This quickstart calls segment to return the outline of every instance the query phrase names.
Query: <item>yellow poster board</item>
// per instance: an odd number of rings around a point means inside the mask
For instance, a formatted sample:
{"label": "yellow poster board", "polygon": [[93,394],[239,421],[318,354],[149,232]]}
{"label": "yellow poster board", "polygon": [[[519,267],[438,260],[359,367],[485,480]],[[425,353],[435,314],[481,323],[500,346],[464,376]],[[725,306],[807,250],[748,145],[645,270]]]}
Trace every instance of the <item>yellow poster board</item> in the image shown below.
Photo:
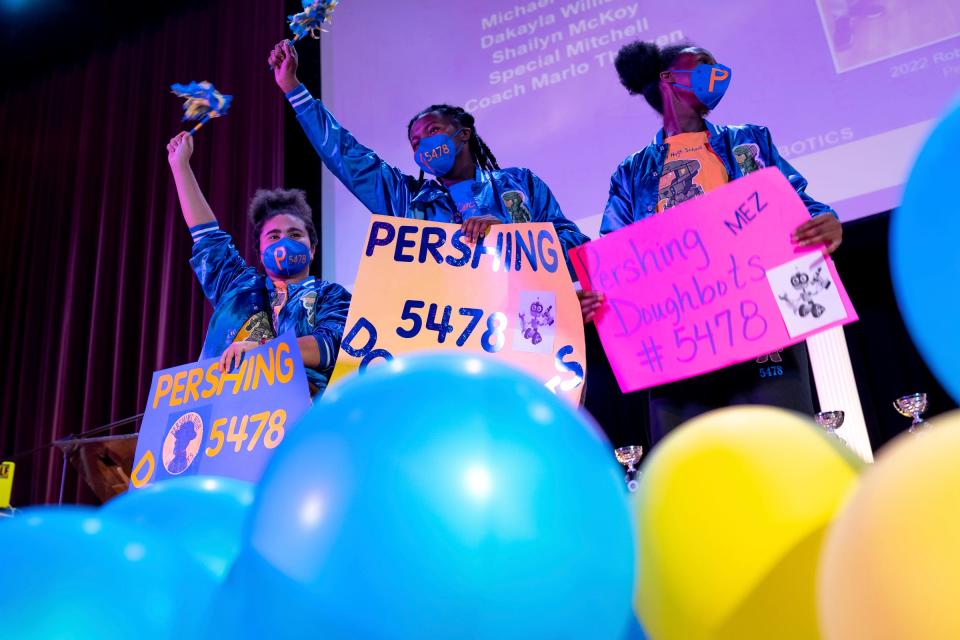
{"label": "yellow poster board", "polygon": [[581,398],[586,367],[583,326],[579,303],[566,265],[563,250],[552,224],[543,223],[492,225],[484,238],[472,244],[462,237],[459,225],[373,215],[365,242],[340,352],[330,383],[334,386],[342,377],[405,354],[428,351],[451,351],[498,358],[530,373],[554,392],[577,404]]}
{"label": "yellow poster board", "polygon": [[10,508],[10,502],[15,465],[13,462],[0,462],[0,508]]}

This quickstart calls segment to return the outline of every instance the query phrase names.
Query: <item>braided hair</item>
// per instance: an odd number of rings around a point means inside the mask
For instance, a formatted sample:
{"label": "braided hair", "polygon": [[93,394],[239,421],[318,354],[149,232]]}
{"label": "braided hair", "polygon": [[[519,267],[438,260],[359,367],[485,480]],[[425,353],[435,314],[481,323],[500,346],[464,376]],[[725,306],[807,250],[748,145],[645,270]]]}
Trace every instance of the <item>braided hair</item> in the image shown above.
{"label": "braided hair", "polygon": [[[424,116],[433,113],[446,117],[454,121],[459,127],[472,129],[468,145],[473,161],[483,170],[491,171],[500,169],[498,162],[490,149],[477,133],[473,116],[461,107],[444,104],[434,104],[420,111],[409,122],[407,128],[407,136],[409,137],[414,123]],[[417,183],[422,185],[424,179],[424,173],[422,168]]]}
{"label": "braided hair", "polygon": [[689,50],[703,50],[689,43],[681,43],[661,48],[652,42],[637,41],[624,46],[619,50],[614,62],[620,81],[631,95],[641,94],[657,112],[663,114],[663,102],[659,87],[660,73],[670,68],[679,55]]}

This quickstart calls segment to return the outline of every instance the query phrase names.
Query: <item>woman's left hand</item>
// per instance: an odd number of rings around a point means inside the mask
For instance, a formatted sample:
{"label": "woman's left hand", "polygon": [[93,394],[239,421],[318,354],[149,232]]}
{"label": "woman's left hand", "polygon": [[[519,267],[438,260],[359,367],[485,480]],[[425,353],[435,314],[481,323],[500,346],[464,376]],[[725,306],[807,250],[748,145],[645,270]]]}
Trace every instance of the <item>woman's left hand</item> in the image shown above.
{"label": "woman's left hand", "polygon": [[828,254],[832,253],[840,246],[842,239],[842,225],[834,215],[824,214],[816,217],[799,226],[794,232],[792,240],[801,247],[823,244]]}
{"label": "woman's left hand", "polygon": [[220,372],[230,372],[239,367],[243,358],[243,354],[259,346],[259,343],[250,341],[239,341],[229,345],[225,351],[220,355]]}
{"label": "woman's left hand", "polygon": [[480,238],[485,236],[490,226],[501,223],[500,219],[492,215],[487,214],[471,217],[463,221],[461,231],[468,241],[475,242]]}

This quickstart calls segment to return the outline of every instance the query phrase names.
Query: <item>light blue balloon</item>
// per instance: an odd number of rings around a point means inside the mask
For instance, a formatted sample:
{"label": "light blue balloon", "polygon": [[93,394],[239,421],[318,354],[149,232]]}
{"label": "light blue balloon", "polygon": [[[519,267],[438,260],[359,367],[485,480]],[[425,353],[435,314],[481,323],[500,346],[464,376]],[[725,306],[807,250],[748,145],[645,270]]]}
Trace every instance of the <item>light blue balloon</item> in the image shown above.
{"label": "light blue balloon", "polygon": [[243,527],[254,498],[254,485],[240,480],[210,476],[185,476],[156,483],[139,490],[131,490],[107,503],[103,508],[106,513],[150,529],[180,545],[204,565],[219,582],[224,579],[242,547]]}
{"label": "light blue balloon", "polygon": [[201,624],[216,585],[206,570],[179,547],[152,533],[91,508],[46,508],[20,511],[15,518],[0,520],[0,572],[4,584],[0,599],[0,632],[4,638],[23,640],[80,640],[108,638],[134,638],[141,640],[181,638]]}
{"label": "light blue balloon", "polygon": [[269,565],[257,554],[245,550],[240,556],[214,597],[197,638],[220,638],[236,640],[335,638],[360,638],[348,633],[338,634],[332,631],[316,613],[312,598],[307,590]]}
{"label": "light blue balloon", "polygon": [[420,355],[382,365],[331,388],[277,449],[262,478],[250,523],[249,553],[234,567],[242,582],[260,595],[262,611],[328,638],[403,639],[621,638],[631,616],[634,546],[622,474],[604,437],[584,414],[580,414],[527,375],[493,360],[449,355]]}
{"label": "light blue balloon", "polygon": [[904,193],[902,205],[892,216],[890,236],[891,272],[898,304],[910,334],[923,358],[939,381],[956,401],[960,402],[960,332],[957,327],[960,316],[960,219],[960,203],[954,186],[957,161],[957,150],[960,145],[960,101],[958,101],[930,135],[914,165]]}

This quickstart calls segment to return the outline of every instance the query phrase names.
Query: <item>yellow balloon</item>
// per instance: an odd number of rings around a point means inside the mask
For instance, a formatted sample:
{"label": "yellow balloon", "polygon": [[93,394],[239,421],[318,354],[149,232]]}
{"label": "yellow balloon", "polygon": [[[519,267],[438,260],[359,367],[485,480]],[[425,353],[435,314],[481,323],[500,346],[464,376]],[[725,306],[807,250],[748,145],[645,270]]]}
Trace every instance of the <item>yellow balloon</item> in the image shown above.
{"label": "yellow balloon", "polygon": [[818,638],[815,595],[816,568],[824,531],[855,482],[863,462],[804,416],[772,407],[734,407],[706,414],[681,426],[661,443],[644,465],[637,512],[638,545],[635,608],[651,640],[809,640]]}
{"label": "yellow balloon", "polygon": [[960,411],[932,420],[933,427],[927,432],[902,435],[881,450],[873,467],[863,474],[860,484],[828,534],[820,567],[818,602],[823,636],[829,640],[955,640],[960,638],[960,476]]}

